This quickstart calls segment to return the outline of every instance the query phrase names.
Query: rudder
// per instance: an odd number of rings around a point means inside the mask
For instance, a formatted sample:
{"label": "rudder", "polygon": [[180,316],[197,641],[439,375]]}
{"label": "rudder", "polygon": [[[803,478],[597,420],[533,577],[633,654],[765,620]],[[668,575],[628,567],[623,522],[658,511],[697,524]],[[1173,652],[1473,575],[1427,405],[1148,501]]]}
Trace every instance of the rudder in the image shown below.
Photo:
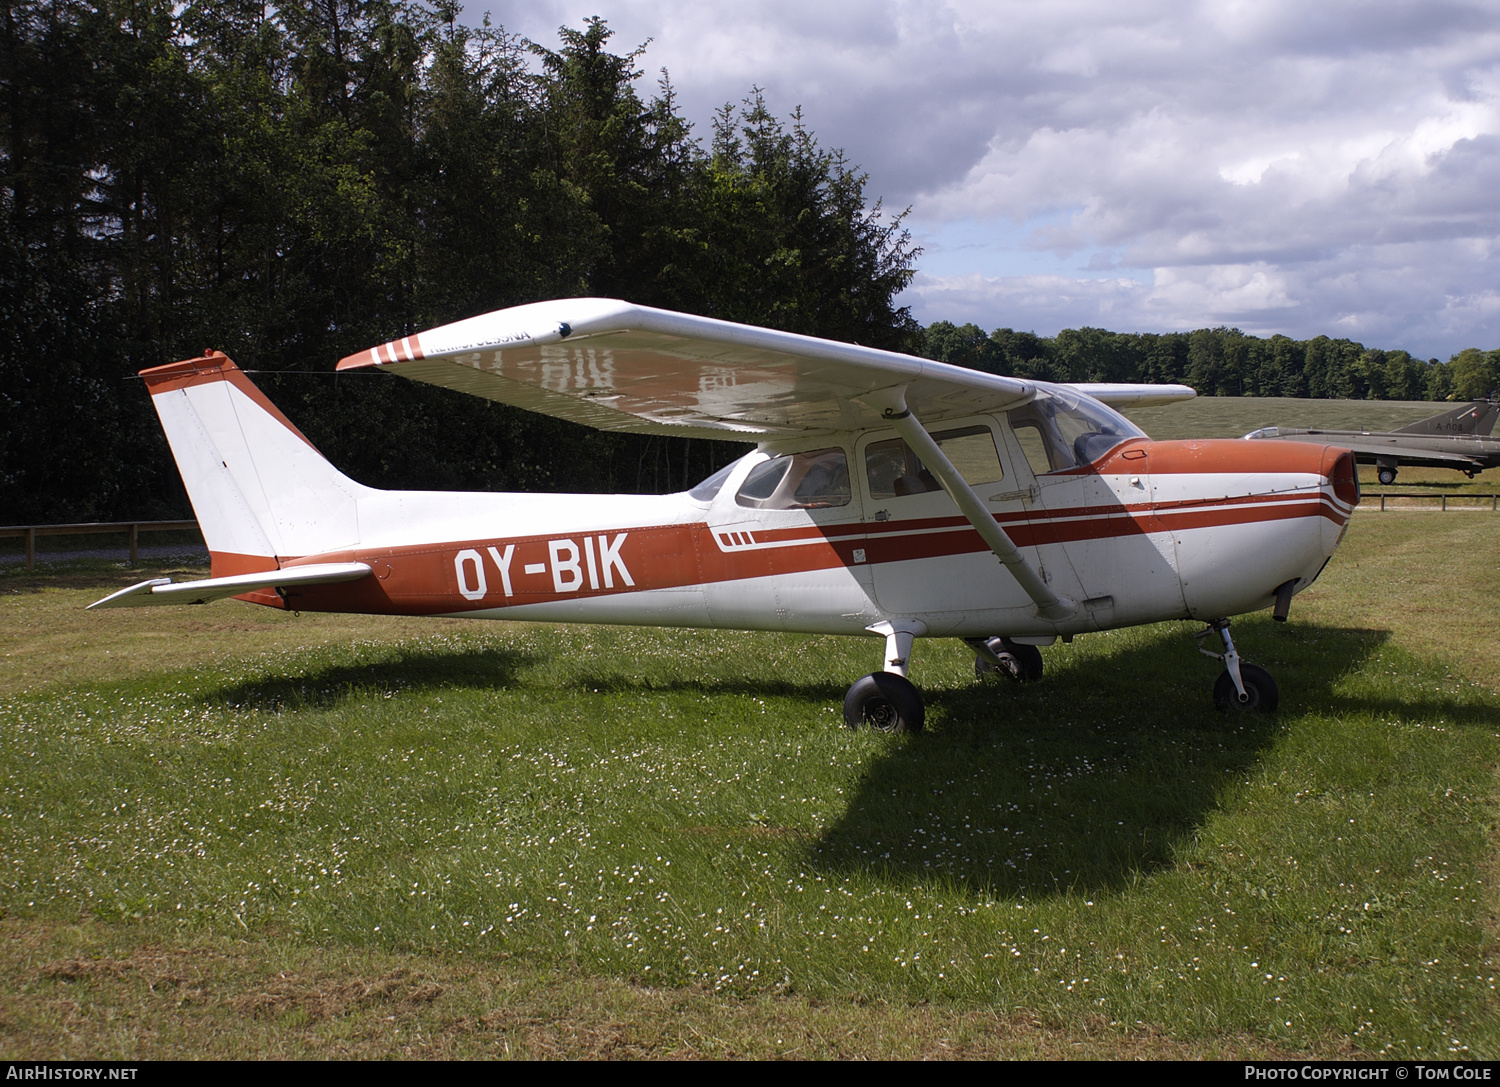
{"label": "rudder", "polygon": [[366,489],[335,469],[227,356],[214,350],[203,356],[141,371],[211,554],[213,576],[218,577],[278,568],[285,560],[353,548],[359,541],[358,499]]}

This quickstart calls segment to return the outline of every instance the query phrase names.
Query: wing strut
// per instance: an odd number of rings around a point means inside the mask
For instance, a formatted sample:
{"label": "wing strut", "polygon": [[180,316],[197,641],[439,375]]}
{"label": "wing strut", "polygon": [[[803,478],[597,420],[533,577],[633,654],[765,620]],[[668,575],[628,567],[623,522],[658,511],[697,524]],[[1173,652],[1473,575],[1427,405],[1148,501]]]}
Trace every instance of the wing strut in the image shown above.
{"label": "wing strut", "polygon": [[1052,591],[1026,560],[978,496],[958,472],[917,418],[912,414],[905,401],[905,385],[869,394],[861,399],[879,409],[936,477],[981,537],[1037,606],[1036,616],[1051,621],[1061,621],[1075,615],[1078,606],[1075,602]]}

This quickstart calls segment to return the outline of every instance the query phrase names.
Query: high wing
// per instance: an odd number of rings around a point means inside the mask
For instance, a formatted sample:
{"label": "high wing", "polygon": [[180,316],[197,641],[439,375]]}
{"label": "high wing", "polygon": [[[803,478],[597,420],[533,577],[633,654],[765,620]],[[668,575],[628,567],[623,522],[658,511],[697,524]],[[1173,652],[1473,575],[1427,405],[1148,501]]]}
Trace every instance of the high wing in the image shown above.
{"label": "high wing", "polygon": [[[581,298],[542,302],[498,311],[397,340],[341,360],[338,370],[377,368],[600,429],[744,441],[862,429],[880,424],[883,410],[864,402],[869,393],[904,387],[907,405],[927,422],[1020,406],[1034,397],[1038,383],[984,373],[903,354],[603,299]],[[1186,386],[1079,386],[1080,390],[1108,402],[1169,401],[1193,396]]]}

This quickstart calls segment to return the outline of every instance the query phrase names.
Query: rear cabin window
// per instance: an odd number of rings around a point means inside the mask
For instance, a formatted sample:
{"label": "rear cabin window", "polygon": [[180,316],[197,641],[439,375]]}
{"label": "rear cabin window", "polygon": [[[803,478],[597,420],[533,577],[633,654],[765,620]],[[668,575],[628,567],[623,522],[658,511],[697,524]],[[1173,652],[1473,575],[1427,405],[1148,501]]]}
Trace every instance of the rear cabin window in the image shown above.
{"label": "rear cabin window", "polygon": [[[872,497],[882,499],[941,490],[941,485],[904,440],[897,438],[871,444],[866,450],[866,469]],[[935,433],[931,436],[967,483],[976,485],[1001,481],[1004,477],[992,433],[987,426],[976,426]]]}
{"label": "rear cabin window", "polygon": [[753,468],[735,495],[738,506],[757,509],[811,509],[837,507],[849,504],[852,495],[849,476],[847,455],[839,447],[773,457]]}

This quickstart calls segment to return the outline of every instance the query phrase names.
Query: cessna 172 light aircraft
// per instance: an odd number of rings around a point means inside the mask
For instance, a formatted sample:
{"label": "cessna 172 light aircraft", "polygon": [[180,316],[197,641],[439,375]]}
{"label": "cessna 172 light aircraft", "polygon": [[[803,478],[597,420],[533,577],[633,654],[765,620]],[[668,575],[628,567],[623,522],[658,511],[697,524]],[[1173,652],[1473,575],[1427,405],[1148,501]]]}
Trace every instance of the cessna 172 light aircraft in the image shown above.
{"label": "cessna 172 light aircraft", "polygon": [[1229,440],[1154,442],[1108,405],[1191,398],[1186,386],[1057,385],[981,373],[910,356],[599,299],[565,299],[506,309],[400,339],[341,361],[340,370],[382,369],[604,429],[760,442],[756,449],[685,493],[652,496],[414,492],[368,489],[337,471],[221,352],[143,371],[213,559],[210,579],[181,583],[155,578],[109,596],[93,608],[200,602],[229,596],[284,609],[877,635],[886,644],[882,668],[849,688],[845,722],[900,732],[922,727],[923,700],[905,675],[916,637],[958,636],[976,649],[976,670],[1031,680],[1042,674],[1040,647],[1087,632],[1170,619],[1199,619],[1223,641],[1215,699],[1220,708],[1274,710],[1278,691],[1267,672],[1238,658],[1228,617],[1274,605],[1277,619],[1327,563],[1359,498],[1353,457],[1342,448]]}
{"label": "cessna 172 light aircraft", "polygon": [[1469,402],[1391,432],[1381,432],[1264,427],[1243,436],[1247,439],[1266,439],[1337,445],[1351,450],[1359,463],[1376,464],[1378,482],[1389,485],[1395,481],[1399,465],[1446,468],[1465,472],[1470,479],[1485,469],[1500,466],[1500,438],[1489,437],[1500,414],[1500,404],[1491,399]]}

